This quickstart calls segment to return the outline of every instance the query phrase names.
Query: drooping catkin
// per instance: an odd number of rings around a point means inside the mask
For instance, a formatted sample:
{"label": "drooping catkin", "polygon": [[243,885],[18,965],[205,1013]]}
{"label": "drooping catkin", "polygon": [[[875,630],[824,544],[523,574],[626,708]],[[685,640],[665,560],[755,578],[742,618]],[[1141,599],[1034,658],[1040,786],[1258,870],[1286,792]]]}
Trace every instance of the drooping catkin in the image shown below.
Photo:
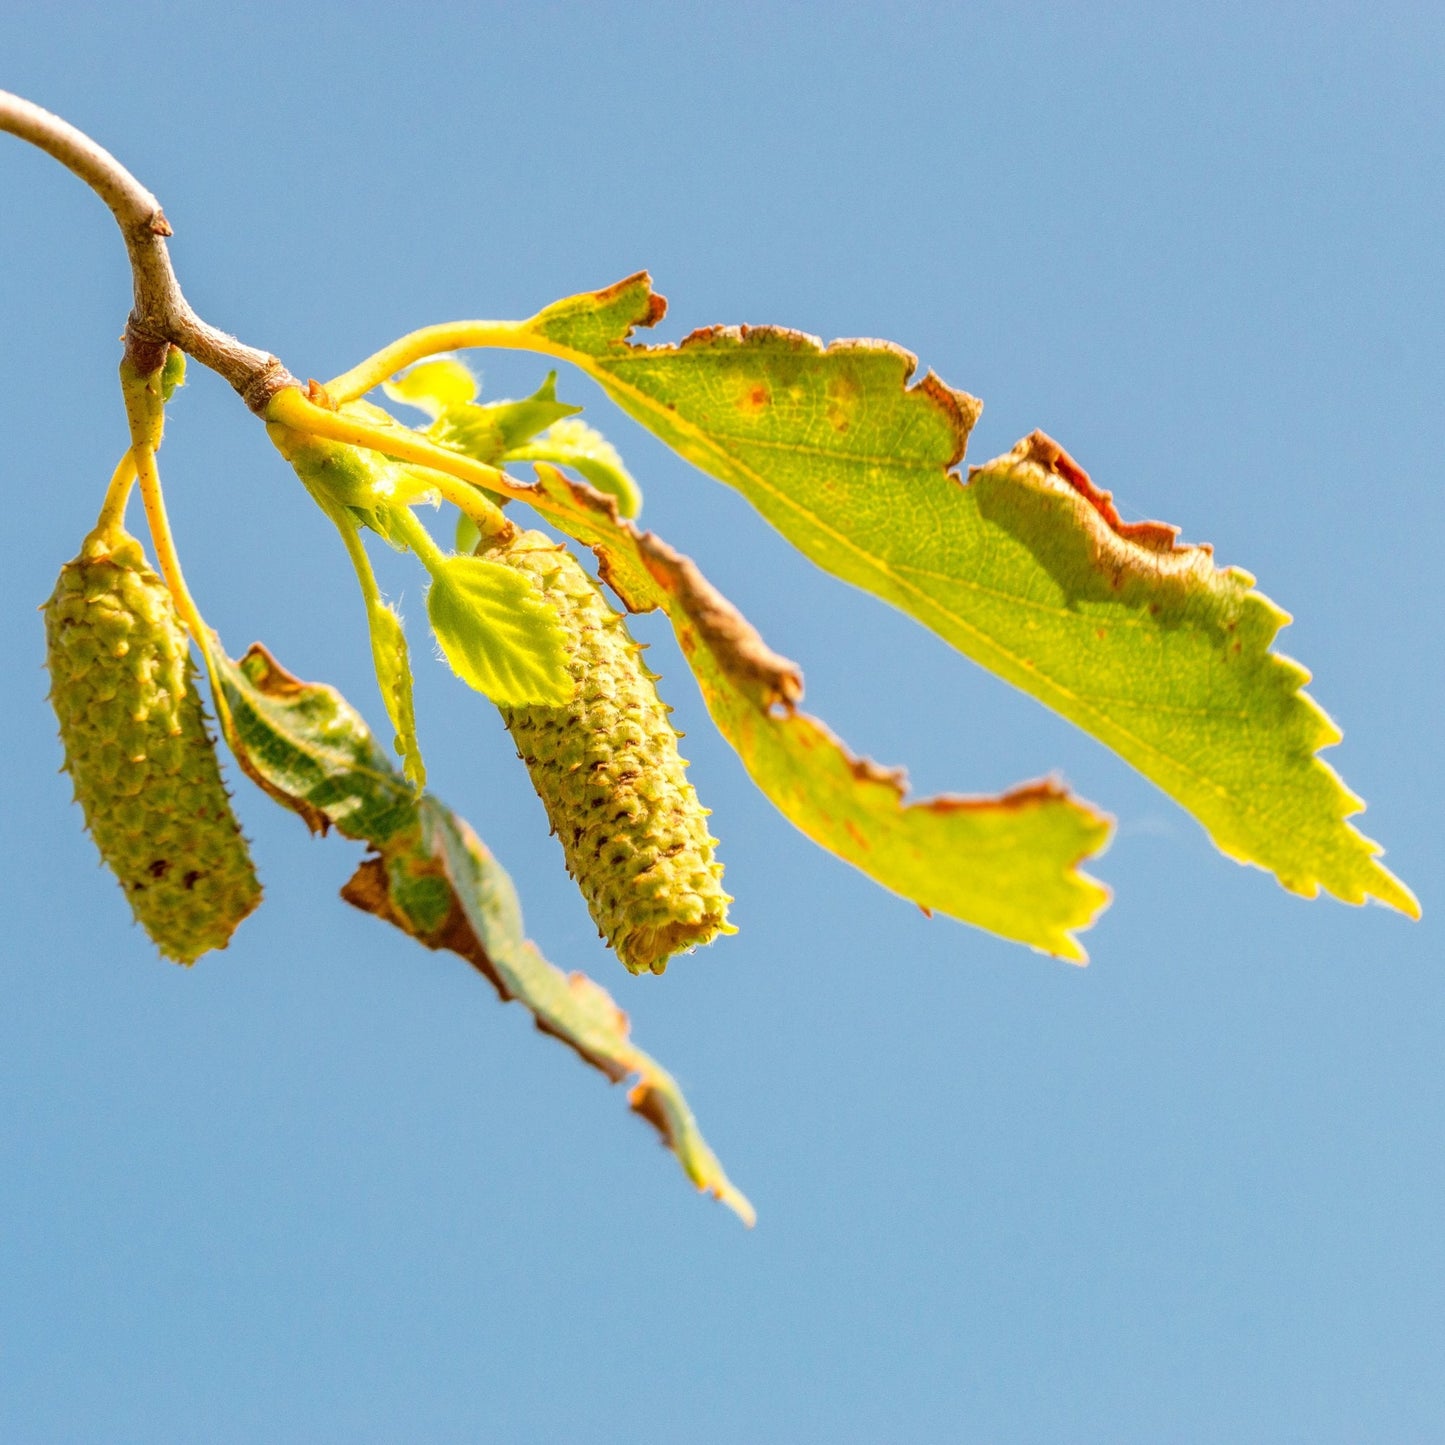
{"label": "drooping catkin", "polygon": [[485,544],[481,555],[527,573],[554,607],[566,634],[570,671],[576,684],[573,699],[563,706],[504,707],[500,709],[562,846],[570,875],[576,880],[600,932],[630,971],[662,973],[671,955],[707,942],[728,929],[721,863],[716,863],[706,817],[677,750],[677,737],[635,641],[572,554],[537,531]]}
{"label": "drooping catkin", "polygon": [[222,948],[260,899],[260,887],[226,792],[194,679],[187,638],[167,587],[146,562],[140,543],[120,528],[92,532],[78,557],[66,564],[44,609],[52,703],[59,719],[66,769],[102,858],[119,880],[134,914],[164,956],[187,965],[211,949]]}

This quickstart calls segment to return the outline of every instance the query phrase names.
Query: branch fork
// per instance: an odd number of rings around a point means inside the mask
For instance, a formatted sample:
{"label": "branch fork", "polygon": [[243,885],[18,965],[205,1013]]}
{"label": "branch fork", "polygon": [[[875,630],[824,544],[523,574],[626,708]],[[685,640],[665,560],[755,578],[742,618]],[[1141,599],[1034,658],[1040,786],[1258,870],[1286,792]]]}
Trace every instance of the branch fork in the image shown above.
{"label": "branch fork", "polygon": [[132,268],[134,299],[124,338],[126,356],[141,376],[153,375],[162,365],[171,344],[229,381],[253,412],[261,414],[277,392],[298,382],[276,356],[247,345],[203,321],[184,298],[171,263],[165,239],[174,233],[158,200],[114,156],[74,126],[41,107],[9,92],[0,91],[0,128],[32,144],[76,174],[106,203],[120,228]]}

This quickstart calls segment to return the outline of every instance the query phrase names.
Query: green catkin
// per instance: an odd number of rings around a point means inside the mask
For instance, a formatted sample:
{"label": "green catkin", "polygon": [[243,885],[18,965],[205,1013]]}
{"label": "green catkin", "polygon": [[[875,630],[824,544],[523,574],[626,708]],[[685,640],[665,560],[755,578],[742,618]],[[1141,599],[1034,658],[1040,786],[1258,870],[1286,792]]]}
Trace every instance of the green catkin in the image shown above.
{"label": "green catkin", "polygon": [[93,532],[74,561],[66,564],[44,609],[51,694],[75,796],[104,861],[119,880],[134,914],[164,956],[183,964],[226,945],[235,929],[260,901],[260,887],[226,792],[194,679],[186,634],[164,581],[147,564],[140,542],[117,527]]}
{"label": "green catkin", "polygon": [[673,728],[636,643],[572,554],[539,532],[521,532],[508,539],[483,544],[480,556],[515,567],[530,576],[553,606],[564,629],[575,693],[564,706],[504,707],[500,709],[562,846],[570,875],[577,881],[601,934],[630,971],[662,973],[670,956],[732,931],[725,921],[729,898],[721,886],[722,865],[715,860],[705,811],[687,778]]}

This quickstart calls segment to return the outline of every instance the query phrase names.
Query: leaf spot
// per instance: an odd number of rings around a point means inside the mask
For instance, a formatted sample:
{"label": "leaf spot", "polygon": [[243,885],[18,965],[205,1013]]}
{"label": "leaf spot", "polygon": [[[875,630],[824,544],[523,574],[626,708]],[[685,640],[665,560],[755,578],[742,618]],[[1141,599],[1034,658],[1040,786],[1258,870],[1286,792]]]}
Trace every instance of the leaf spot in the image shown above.
{"label": "leaf spot", "polygon": [[772,399],[769,389],[763,384],[758,383],[748,387],[738,398],[736,403],[738,411],[746,416],[758,416],[770,407]]}

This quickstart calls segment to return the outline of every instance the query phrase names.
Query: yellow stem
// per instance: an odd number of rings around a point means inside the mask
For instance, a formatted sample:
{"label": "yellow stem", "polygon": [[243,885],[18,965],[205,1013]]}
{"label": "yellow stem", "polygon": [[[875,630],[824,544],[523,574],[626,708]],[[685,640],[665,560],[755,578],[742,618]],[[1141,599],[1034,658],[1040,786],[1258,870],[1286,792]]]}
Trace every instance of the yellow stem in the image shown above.
{"label": "yellow stem", "polygon": [[436,475],[428,478],[429,484],[447,501],[458,507],[477,527],[481,536],[488,538],[511,535],[516,529],[502,510],[475,487],[460,483],[444,473],[435,473],[435,468],[428,466],[425,470]]}
{"label": "yellow stem", "polygon": [[194,640],[208,657],[209,632],[186,586],[167,517],[156,459],[164,428],[164,403],[161,396],[162,370],[141,374],[128,358],[121,362],[120,379],[131,442],[130,456],[136,469],[138,483],[159,568],[180,614]]}
{"label": "yellow stem", "polygon": [[137,474],[137,469],[133,451],[128,450],[117,464],[107,490],[96,524],[96,531],[109,530],[123,526],[124,515]]}
{"label": "yellow stem", "polygon": [[[565,512],[535,485],[518,482],[500,470],[437,445],[406,429],[375,425],[316,406],[297,389],[288,387],[275,395],[267,407],[266,418],[305,433],[373,451],[439,474],[433,484],[444,499],[456,505],[486,531],[495,527],[494,508],[474,491],[478,487],[524,502],[540,511],[565,516]],[[478,509],[478,501],[485,503],[485,509]]]}
{"label": "yellow stem", "polygon": [[356,399],[409,365],[438,353],[471,348],[489,348],[533,351],[568,360],[577,359],[570,349],[559,347],[529,330],[527,323],[483,321],[447,322],[420,329],[400,338],[326,384],[325,391],[337,405]]}
{"label": "yellow stem", "polygon": [[184,579],[166,511],[154,449],[142,443],[133,452],[137,467],[139,488],[160,571],[193,638],[205,654],[208,648],[210,633],[194,602]]}

